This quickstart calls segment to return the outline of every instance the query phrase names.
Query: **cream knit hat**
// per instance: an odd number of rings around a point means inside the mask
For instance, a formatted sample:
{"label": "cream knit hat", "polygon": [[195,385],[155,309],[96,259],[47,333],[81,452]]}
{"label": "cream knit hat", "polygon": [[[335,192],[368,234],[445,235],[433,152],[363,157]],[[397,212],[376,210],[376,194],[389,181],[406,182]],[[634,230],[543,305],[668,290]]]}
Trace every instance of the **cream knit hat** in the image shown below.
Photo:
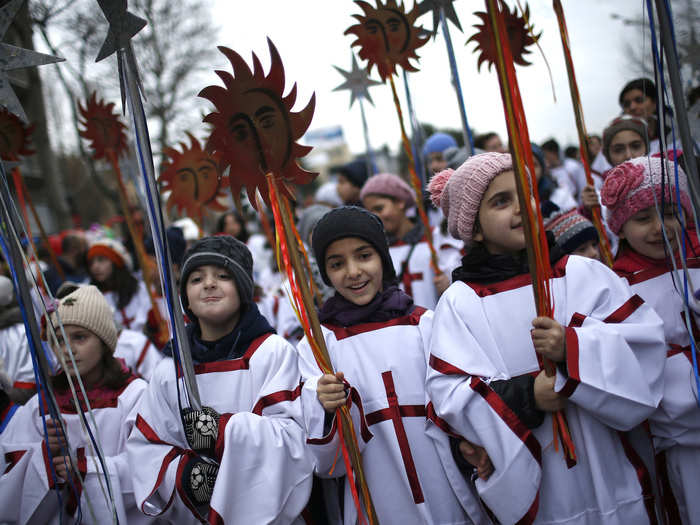
{"label": "cream knit hat", "polygon": [[51,321],[55,327],[57,323],[56,311],[64,325],[73,325],[82,327],[94,333],[106,344],[110,351],[114,352],[118,337],[117,328],[115,324],[112,309],[100,291],[93,284],[80,287],[73,292],[61,299],[55,312],[51,312]]}

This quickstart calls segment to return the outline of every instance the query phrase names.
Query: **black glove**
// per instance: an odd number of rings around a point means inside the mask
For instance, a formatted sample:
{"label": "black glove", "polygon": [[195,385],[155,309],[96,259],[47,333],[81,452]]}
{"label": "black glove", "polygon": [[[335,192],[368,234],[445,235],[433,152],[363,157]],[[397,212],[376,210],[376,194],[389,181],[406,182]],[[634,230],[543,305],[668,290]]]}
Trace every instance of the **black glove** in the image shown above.
{"label": "black glove", "polygon": [[198,506],[208,504],[211,499],[219,469],[218,465],[206,462],[198,457],[192,457],[184,467],[182,476],[181,483],[189,499]]}
{"label": "black glove", "polygon": [[195,451],[213,458],[214,454],[215,446],[218,435],[218,426],[220,415],[212,407],[203,406],[201,410],[195,410],[188,408],[182,410],[182,415],[186,437],[191,448]]}

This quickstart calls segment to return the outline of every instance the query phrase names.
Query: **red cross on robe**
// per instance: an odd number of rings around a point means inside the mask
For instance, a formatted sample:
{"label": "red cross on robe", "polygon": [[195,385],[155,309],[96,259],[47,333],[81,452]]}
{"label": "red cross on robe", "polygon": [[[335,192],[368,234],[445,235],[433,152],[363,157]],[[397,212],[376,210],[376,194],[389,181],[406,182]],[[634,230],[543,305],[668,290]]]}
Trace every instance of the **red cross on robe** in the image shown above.
{"label": "red cross on robe", "polygon": [[389,407],[367,414],[366,419],[369,426],[384,421],[391,420],[393,424],[409,484],[415,504],[419,504],[425,501],[418,477],[402,418],[407,417],[426,417],[426,410],[424,405],[400,405],[397,396],[391,371],[384,371],[382,376],[387,396]]}

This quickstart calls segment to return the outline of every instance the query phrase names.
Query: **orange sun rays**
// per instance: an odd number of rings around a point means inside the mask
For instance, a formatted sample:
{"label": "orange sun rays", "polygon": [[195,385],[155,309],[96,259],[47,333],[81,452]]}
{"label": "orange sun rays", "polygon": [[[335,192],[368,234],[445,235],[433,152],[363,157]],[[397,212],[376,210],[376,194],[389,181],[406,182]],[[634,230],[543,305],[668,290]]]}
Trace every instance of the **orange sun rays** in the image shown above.
{"label": "orange sun rays", "polygon": [[274,45],[267,39],[272,63],[267,76],[258,58],[253,52],[253,71],[238,53],[226,47],[218,47],[232,65],[233,75],[227,71],[215,71],[223,82],[224,87],[214,85],[204,88],[198,95],[214,104],[215,110],[203,119],[214,127],[206,145],[206,150],[220,156],[223,169],[230,166],[229,181],[233,197],[238,201],[241,190],[245,187],[250,201],[255,207],[255,190],[259,189],[265,201],[270,203],[265,177],[266,173],[272,173],[280,184],[281,191],[288,197],[293,197],[292,184],[307,184],[317,175],[301,168],[297,160],[310,152],[312,148],[297,143],[310,125],[315,106],[315,94],[301,111],[293,113],[292,108],[296,101],[296,83],[284,97],[285,77],[282,61]]}
{"label": "orange sun rays", "polygon": [[407,71],[418,71],[415,67],[410,64],[410,59],[418,59],[416,49],[426,44],[429,38],[427,34],[423,35],[422,27],[414,25],[419,14],[417,4],[410,12],[406,12],[403,2],[399,4],[394,0],[388,0],[385,4],[378,0],[376,8],[362,0],[354,1],[363,10],[364,15],[352,15],[359,23],[346,29],[345,34],[354,34],[357,38],[350,46],[360,46],[359,57],[368,61],[368,73],[375,65],[383,82],[390,76],[396,73],[396,65],[400,66]]}

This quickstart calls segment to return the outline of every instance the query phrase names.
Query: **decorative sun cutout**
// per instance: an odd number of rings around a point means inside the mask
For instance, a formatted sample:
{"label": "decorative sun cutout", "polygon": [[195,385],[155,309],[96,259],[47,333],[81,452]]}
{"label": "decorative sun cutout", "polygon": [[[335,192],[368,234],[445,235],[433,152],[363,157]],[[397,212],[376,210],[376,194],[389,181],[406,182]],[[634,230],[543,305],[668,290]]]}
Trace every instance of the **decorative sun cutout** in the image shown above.
{"label": "decorative sun cutout", "polygon": [[4,108],[0,108],[0,156],[3,160],[10,161],[18,161],[21,156],[32,155],[35,151],[30,149],[31,135],[34,129],[34,125],[27,125],[22,122],[18,116],[10,112]]}
{"label": "decorative sun cutout", "polygon": [[292,184],[307,184],[318,174],[305,171],[297,164],[297,159],[309,153],[312,148],[297,143],[310,124],[315,106],[315,93],[305,108],[298,112],[291,112],[296,99],[296,83],[287,95],[283,97],[285,78],[282,61],[273,43],[268,39],[271,61],[269,73],[265,75],[259,58],[253,53],[253,72],[240,55],[227,47],[218,47],[231,63],[235,77],[226,71],[215,71],[226,86],[207,86],[198,95],[214,103],[216,110],[205,117],[204,121],[211,124],[213,128],[206,146],[207,151],[220,156],[223,170],[230,166],[229,179],[233,198],[238,201],[241,190],[245,186],[251,204],[256,202],[254,190],[259,189],[265,201],[270,204],[265,177],[266,173],[272,173],[280,184],[282,193],[293,198]]}
{"label": "decorative sun cutout", "polygon": [[218,202],[218,198],[224,196],[223,188],[227,182],[226,177],[221,174],[219,158],[206,152],[194,136],[187,132],[191,145],[180,142],[181,151],[169,147],[164,149],[163,153],[166,158],[162,172],[159,180],[164,183],[163,190],[170,192],[166,205],[169,212],[173,207],[189,216],[201,219],[205,208],[217,211],[225,211],[226,207]]}
{"label": "decorative sun cutout", "polygon": [[81,117],[80,124],[83,128],[80,132],[80,136],[91,141],[91,146],[94,151],[93,158],[97,159],[105,158],[111,153],[118,157],[127,147],[127,140],[125,131],[126,127],[120,120],[118,114],[114,112],[114,103],[107,104],[102,100],[98,100],[94,91],[84,108],[79,102],[78,106]]}
{"label": "decorative sun cutout", "polygon": [[[519,16],[515,6],[512,12],[504,5],[504,18],[512,55],[515,63],[524,66],[531,64],[523,56],[531,52],[527,48],[538,41],[542,33],[536,34],[528,30],[529,6],[525,3],[524,16]],[[479,31],[467,40],[467,44],[472,41],[477,42],[476,52],[480,51],[477,66],[478,71],[484,62],[488,63],[489,71],[496,60],[497,54],[490,21],[488,14],[484,12],[473,13],[481,19],[482,25],[474,25]]]}
{"label": "decorative sun cutout", "polygon": [[359,57],[368,61],[368,73],[376,65],[382,81],[386,81],[389,76],[396,73],[396,66],[399,65],[407,71],[418,71],[410,64],[409,59],[418,59],[416,49],[426,44],[429,39],[429,34],[424,33],[423,28],[413,25],[420,13],[416,5],[407,14],[403,2],[397,4],[396,0],[387,0],[386,4],[378,0],[376,9],[365,1],[357,0],[354,2],[363,9],[364,15],[352,15],[360,22],[348,28],[344,34],[354,34],[357,38],[351,45],[360,47]]}

